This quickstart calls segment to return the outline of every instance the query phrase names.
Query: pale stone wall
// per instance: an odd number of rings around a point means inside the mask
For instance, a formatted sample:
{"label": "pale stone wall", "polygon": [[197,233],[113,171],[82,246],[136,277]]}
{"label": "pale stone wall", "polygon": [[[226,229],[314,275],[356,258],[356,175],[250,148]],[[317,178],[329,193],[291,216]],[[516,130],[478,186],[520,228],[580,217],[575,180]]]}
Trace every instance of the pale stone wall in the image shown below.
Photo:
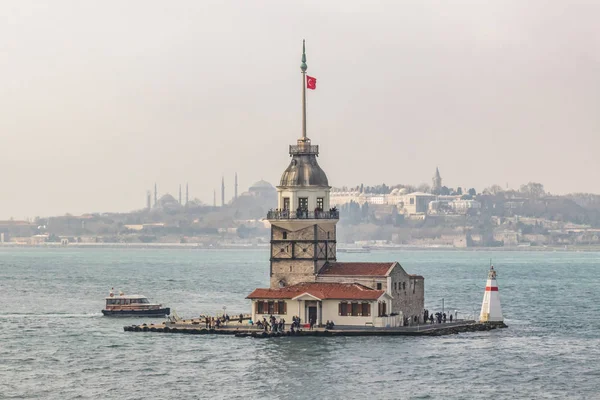
{"label": "pale stone wall", "polygon": [[329,210],[330,206],[330,187],[319,187],[311,188],[307,187],[301,188],[290,188],[278,187],[278,208],[283,210],[283,198],[288,197],[290,200],[290,210],[294,211],[298,208],[299,202],[298,198],[308,198],[308,210],[313,211],[316,207],[318,198],[320,197],[324,199],[324,203],[323,210]]}
{"label": "pale stone wall", "polygon": [[[378,318],[378,301],[367,301],[371,307],[371,316],[339,316],[339,303],[345,300],[323,300],[320,310],[320,320],[321,324],[325,324],[327,320],[332,321],[337,325],[344,326],[365,326],[366,323],[372,323],[375,327],[375,323]],[[286,329],[289,329],[289,324],[292,320],[292,316],[300,316],[302,324],[308,323],[308,317],[305,306],[306,302],[302,300],[289,300],[265,299],[263,300],[257,299],[252,301],[252,320],[256,322],[265,318],[269,319],[270,313],[257,314],[256,309],[256,301],[284,301],[286,304],[286,313],[271,314],[279,319],[282,318],[286,321]],[[386,302],[388,311],[391,306],[391,302],[388,298],[379,302]],[[361,305],[364,301],[358,301]]]}
{"label": "pale stone wall", "polygon": [[336,240],[336,227],[335,223],[331,223],[333,224],[320,224],[318,225],[317,234],[317,239],[320,240]]}
{"label": "pale stone wall", "polygon": [[324,325],[327,320],[333,321],[335,325],[365,326],[367,322],[373,323],[375,317],[377,317],[378,308],[377,301],[373,301],[369,302],[371,306],[371,316],[339,316],[339,303],[344,300],[326,300],[322,302],[322,322]]}
{"label": "pale stone wall", "polygon": [[[278,225],[272,225],[272,240],[277,242],[272,242],[271,249],[271,257],[278,260],[271,260],[271,271],[270,288],[279,288],[281,280],[287,286],[303,282],[315,282],[315,272],[321,269],[327,260],[336,261],[336,248],[334,238],[329,242],[321,241],[315,245],[315,240],[326,240],[328,232],[330,238],[335,237],[336,226],[335,222],[319,224],[312,224],[296,230],[290,230]],[[318,234],[315,239],[315,230]],[[305,222],[298,222],[305,225]]]}
{"label": "pale stone wall", "polygon": [[392,312],[397,313],[403,312],[404,316],[410,319],[415,316],[419,316],[419,321],[422,322],[424,307],[424,280],[412,278],[406,273],[402,267],[398,264],[390,274],[388,293],[393,297],[392,306]]}
{"label": "pale stone wall", "polygon": [[278,226],[272,224],[272,240],[283,240],[283,234],[284,232],[288,235],[286,240],[314,240],[314,225],[309,226],[298,230],[288,230]]}
{"label": "pale stone wall", "polygon": [[379,277],[359,276],[356,277],[352,276],[340,276],[322,275],[318,275],[316,281],[319,282],[352,283],[357,283],[368,287],[373,289],[377,289],[377,283],[381,283],[381,290],[387,291],[387,278],[383,276]]}
{"label": "pale stone wall", "polygon": [[[287,309],[285,313],[271,314],[279,320],[281,318],[285,319],[286,324],[290,324],[292,320],[292,316],[298,315],[298,301],[290,300],[282,300],[264,299],[261,301],[285,301]],[[267,313],[261,314],[257,314],[256,309],[256,302],[262,300],[252,300],[252,319],[255,323],[259,320],[263,320],[263,317],[268,320],[271,315]]]}
{"label": "pale stone wall", "polygon": [[400,264],[396,264],[390,273],[389,277],[381,276],[377,277],[369,276],[335,276],[321,275],[316,277],[316,282],[358,283],[373,289],[378,289],[377,284],[381,283],[381,290],[385,290],[393,298],[388,313],[401,313],[408,318],[418,316],[420,322],[422,322],[424,307],[424,280],[411,278],[405,271]]}
{"label": "pale stone wall", "polygon": [[315,264],[313,260],[284,260],[280,261],[271,261],[271,269],[270,288],[275,289],[280,287],[280,281],[283,281],[284,285],[287,286],[293,285],[304,282],[315,282]]}

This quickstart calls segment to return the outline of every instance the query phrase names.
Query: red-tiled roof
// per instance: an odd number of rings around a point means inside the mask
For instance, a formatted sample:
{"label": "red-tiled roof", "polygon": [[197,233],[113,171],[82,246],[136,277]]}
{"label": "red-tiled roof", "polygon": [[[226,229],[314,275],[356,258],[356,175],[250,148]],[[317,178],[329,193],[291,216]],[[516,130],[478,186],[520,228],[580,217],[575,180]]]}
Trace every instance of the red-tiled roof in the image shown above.
{"label": "red-tiled roof", "polygon": [[386,292],[382,290],[374,290],[363,285],[355,283],[346,284],[344,283],[302,283],[278,289],[265,289],[259,288],[254,290],[251,294],[246,297],[249,299],[292,299],[302,294],[307,293],[322,300],[329,299],[356,300],[377,300]]}
{"label": "red-tiled roof", "polygon": [[319,275],[333,275],[356,276],[386,276],[388,271],[395,262],[333,262],[327,264],[320,270]]}

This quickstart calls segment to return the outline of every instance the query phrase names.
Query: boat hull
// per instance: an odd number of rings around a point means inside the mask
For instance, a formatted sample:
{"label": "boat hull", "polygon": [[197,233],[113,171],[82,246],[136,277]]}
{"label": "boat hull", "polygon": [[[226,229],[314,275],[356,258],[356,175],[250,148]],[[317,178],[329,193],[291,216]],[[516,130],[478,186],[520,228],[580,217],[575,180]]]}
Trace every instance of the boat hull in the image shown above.
{"label": "boat hull", "polygon": [[120,317],[162,317],[166,316],[170,314],[170,308],[166,307],[166,308],[155,309],[151,310],[102,310],[103,316]]}

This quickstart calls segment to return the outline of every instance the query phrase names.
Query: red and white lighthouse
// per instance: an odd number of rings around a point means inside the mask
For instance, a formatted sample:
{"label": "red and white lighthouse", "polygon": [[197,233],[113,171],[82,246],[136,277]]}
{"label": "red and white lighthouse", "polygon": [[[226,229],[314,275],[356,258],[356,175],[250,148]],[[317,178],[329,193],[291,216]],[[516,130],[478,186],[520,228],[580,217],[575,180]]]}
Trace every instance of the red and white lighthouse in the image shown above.
{"label": "red and white lighthouse", "polygon": [[486,284],[480,316],[480,322],[493,323],[503,323],[503,318],[499,295],[496,277],[496,272],[493,266],[490,267]]}

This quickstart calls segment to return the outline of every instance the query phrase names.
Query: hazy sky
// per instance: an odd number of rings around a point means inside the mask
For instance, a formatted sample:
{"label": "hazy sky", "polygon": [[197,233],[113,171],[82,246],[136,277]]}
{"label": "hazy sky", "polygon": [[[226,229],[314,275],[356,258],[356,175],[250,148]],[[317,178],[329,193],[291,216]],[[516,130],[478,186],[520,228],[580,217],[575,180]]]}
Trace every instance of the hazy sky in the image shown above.
{"label": "hazy sky", "polygon": [[145,206],[145,194],[157,181],[160,194],[177,192],[179,183],[190,182],[190,195],[209,203],[224,174],[229,198],[236,170],[239,174],[240,192],[261,178],[276,184],[290,160],[286,148],[300,136],[301,41],[307,39],[308,73],[318,79],[317,90],[308,92],[308,136],[322,149],[319,160],[333,186],[430,182],[437,165],[446,185],[481,188],[495,183],[515,187],[532,180],[542,182],[553,194],[577,191],[600,192],[600,1],[565,1],[321,1],[48,1],[0,0],[0,181],[0,218],[102,211],[127,211]]}

